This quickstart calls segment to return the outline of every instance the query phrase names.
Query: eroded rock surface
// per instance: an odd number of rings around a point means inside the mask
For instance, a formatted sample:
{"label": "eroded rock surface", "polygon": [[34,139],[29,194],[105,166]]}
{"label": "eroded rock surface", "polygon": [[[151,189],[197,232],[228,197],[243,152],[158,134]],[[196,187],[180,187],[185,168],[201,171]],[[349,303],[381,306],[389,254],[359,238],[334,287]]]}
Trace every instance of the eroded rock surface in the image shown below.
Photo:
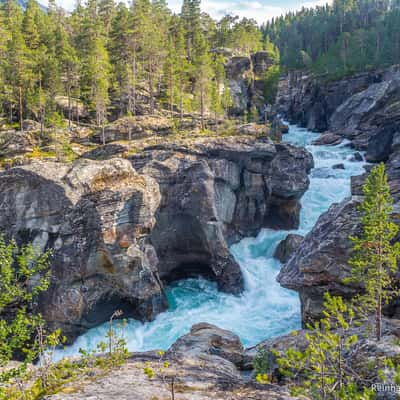
{"label": "eroded rock surface", "polygon": [[210,140],[206,138],[190,142],[170,143],[149,148],[127,159],[109,157],[124,150],[124,146],[108,145],[97,149],[85,156],[104,160],[79,159],[71,164],[37,161],[19,168],[12,168],[0,174],[0,230],[20,243],[30,242],[42,249],[53,248],[51,288],[41,298],[41,310],[45,318],[53,325],[61,327],[70,340],[87,329],[107,320],[115,309],[123,309],[124,316],[149,321],[168,306],[163,289],[164,284],[182,278],[200,276],[216,281],[220,290],[238,295],[243,289],[243,280],[240,268],[229,252],[228,243],[245,235],[256,234],[260,228],[270,226],[289,226],[294,229],[298,224],[299,200],[309,185],[307,174],[312,166],[312,157],[308,152],[290,145],[276,145],[267,139],[257,139],[246,136]]}
{"label": "eroded rock surface", "polygon": [[255,106],[261,112],[265,102],[263,94],[264,88],[264,81],[261,79],[254,79],[263,77],[263,74],[275,63],[269,56],[267,51],[260,51],[251,55],[251,57],[245,56],[234,56],[229,59],[225,67],[227,77],[233,104],[230,111],[231,115],[244,115]]}
{"label": "eroded rock surface", "polygon": [[291,255],[295,252],[300,245],[304,238],[303,236],[296,234],[289,234],[286,238],[279,243],[275,251],[274,256],[277,259],[282,263],[286,263],[290,259]]}
{"label": "eroded rock surface", "polygon": [[[383,70],[358,74],[338,81],[324,82],[314,77],[294,72],[286,79],[281,81],[278,97],[279,109],[290,121],[317,131],[329,131],[322,135],[315,144],[337,144],[342,139],[348,139],[354,148],[366,151],[366,160],[370,162],[385,162],[394,203],[394,211],[393,218],[398,222],[398,212],[400,204],[400,111],[400,66],[395,66]],[[362,283],[349,285],[343,283],[343,279],[348,276],[351,270],[348,261],[351,256],[351,243],[348,236],[360,234],[360,215],[357,209],[366,175],[352,178],[352,193],[353,197],[331,207],[328,212],[321,216],[315,226],[283,268],[278,278],[279,282],[284,286],[298,291],[302,302],[303,323],[321,316],[324,291],[349,298],[363,290]],[[399,318],[399,299],[396,299],[386,310],[387,315]],[[358,161],[362,160],[361,153],[355,153],[354,160]],[[372,166],[367,166],[368,171]]]}
{"label": "eroded rock surface", "polygon": [[[160,356],[153,352],[132,355],[122,367],[97,380],[72,384],[67,388],[66,393],[61,393],[49,397],[49,400],[113,399],[126,400],[136,400],[171,399],[171,380],[174,379],[174,385],[175,399],[180,400],[278,400],[294,400],[297,398],[290,396],[286,388],[275,385],[258,385],[241,374],[237,362],[241,360],[244,351],[237,336],[232,333],[208,324],[198,324],[193,327],[190,333],[179,339],[164,356],[162,362],[167,359],[169,366],[162,377],[157,371]],[[143,371],[147,361],[151,364],[156,372],[154,379],[149,380]],[[302,395],[300,399],[307,400]]]}
{"label": "eroded rock surface", "polygon": [[301,244],[281,270],[277,278],[281,285],[299,292],[302,306],[302,317],[303,323],[312,321],[321,316],[322,306],[324,299],[323,295],[327,291],[335,295],[339,295],[349,298],[362,289],[362,286],[355,287],[343,283],[343,279],[349,276],[351,268],[348,264],[348,260],[351,256],[351,243],[348,235],[357,235],[360,231],[360,221],[355,202],[350,202],[346,200],[340,204],[331,206],[328,212],[321,216],[313,229],[304,239]]}
{"label": "eroded rock surface", "polygon": [[52,283],[49,291],[43,294],[41,309],[46,320],[63,328],[66,335],[73,336],[103,321],[117,308],[122,308],[126,315],[141,319],[150,319],[167,307],[157,273],[157,256],[147,237],[156,222],[155,213],[161,199],[158,185],[151,177],[138,174],[127,160],[113,159],[106,162],[79,160],[71,165],[48,162],[36,162],[24,167],[11,169],[0,175],[1,203],[0,223],[1,231],[21,242],[32,241],[34,245],[44,250],[49,248],[53,249],[52,266]]}

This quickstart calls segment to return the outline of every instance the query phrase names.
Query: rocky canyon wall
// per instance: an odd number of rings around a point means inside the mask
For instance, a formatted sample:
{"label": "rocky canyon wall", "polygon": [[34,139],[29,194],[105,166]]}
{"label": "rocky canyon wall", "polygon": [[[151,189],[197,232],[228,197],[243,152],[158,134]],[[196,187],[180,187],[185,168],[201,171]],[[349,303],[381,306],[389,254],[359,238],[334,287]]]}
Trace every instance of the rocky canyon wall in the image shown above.
{"label": "rocky canyon wall", "polygon": [[[334,145],[347,138],[355,149],[364,151],[368,162],[385,162],[394,203],[393,218],[399,222],[400,195],[400,66],[394,66],[385,70],[363,73],[344,79],[328,82],[296,71],[281,81],[277,100],[279,112],[289,121],[315,131],[326,132],[319,142],[326,143],[335,138]],[[321,216],[313,229],[306,237],[282,269],[278,279],[283,286],[299,291],[302,304],[303,321],[307,322],[321,316],[324,291],[349,298],[363,290],[362,282],[358,285],[345,285],[343,281],[351,271],[348,261],[351,255],[351,243],[348,236],[360,234],[360,217],[357,206],[362,199],[362,185],[366,175],[352,178],[352,196],[341,203],[332,205],[329,211]],[[386,308],[386,315],[400,317],[400,301],[396,300]]]}
{"label": "rocky canyon wall", "polygon": [[[84,331],[107,320],[115,309],[122,309],[125,316],[149,321],[168,307],[163,286],[174,280],[196,276],[202,276],[216,282],[220,290],[238,295],[243,289],[243,278],[239,267],[229,252],[228,244],[244,236],[256,234],[263,226],[294,228],[298,225],[300,204],[299,200],[308,187],[309,181],[307,175],[313,164],[312,156],[306,151],[287,144],[275,144],[268,138],[236,137],[215,139],[205,138],[183,143],[171,142],[148,148],[127,158],[109,158],[99,161],[83,157],[69,164],[42,160],[4,171],[0,175],[0,231],[22,243],[31,242],[42,250],[53,249],[51,288],[40,298],[40,310],[51,325],[60,327],[71,340]],[[86,155],[93,159],[92,151]]]}

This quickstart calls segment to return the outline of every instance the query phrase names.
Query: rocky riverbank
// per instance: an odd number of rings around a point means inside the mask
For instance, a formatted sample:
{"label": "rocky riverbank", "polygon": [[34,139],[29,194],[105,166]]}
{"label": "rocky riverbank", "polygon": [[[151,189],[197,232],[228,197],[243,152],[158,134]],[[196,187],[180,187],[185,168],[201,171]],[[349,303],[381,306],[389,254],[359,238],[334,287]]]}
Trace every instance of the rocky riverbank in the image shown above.
{"label": "rocky riverbank", "polygon": [[[63,388],[60,393],[46,398],[50,400],[112,399],[125,400],[139,400],[172,399],[171,382],[174,381],[174,395],[176,400],[206,400],[210,399],[221,400],[308,400],[303,396],[293,398],[285,388],[274,384],[262,385],[255,383],[249,374],[243,372],[245,360],[251,360],[252,356],[247,356],[238,337],[232,333],[208,324],[199,324],[192,327],[191,332],[181,338],[169,349],[160,362],[160,356],[157,351],[132,354],[124,365],[106,375],[92,376],[90,380],[75,381]],[[145,365],[151,365],[155,372],[154,378],[149,379],[144,372]],[[159,366],[168,361],[168,366],[161,374]]]}
{"label": "rocky riverbank", "polygon": [[[393,218],[398,221],[400,176],[400,149],[398,143],[400,136],[400,70],[398,65],[385,70],[363,73],[339,81],[329,82],[299,73],[293,73],[281,82],[278,97],[279,111],[290,121],[317,131],[326,132],[320,140],[321,144],[336,144],[347,138],[355,149],[365,151],[367,160],[373,162],[385,161],[391,190],[395,201]],[[340,204],[333,205],[327,213],[321,216],[313,230],[309,233],[282,269],[278,279],[283,286],[298,291],[301,297],[303,322],[318,318],[321,314],[324,291],[349,298],[362,289],[362,284],[344,285],[343,280],[350,272],[348,261],[351,251],[349,236],[358,234],[360,230],[360,221],[357,205],[360,201],[365,175],[352,178],[352,198],[347,199]],[[399,298],[386,308],[386,314],[391,317],[400,318]]]}
{"label": "rocky riverbank", "polygon": [[107,320],[115,309],[123,309],[124,316],[149,321],[168,307],[163,288],[165,284],[178,279],[201,276],[217,282],[219,289],[230,293],[239,294],[243,288],[243,280],[240,268],[229,252],[228,244],[244,236],[255,234],[263,227],[294,228],[298,225],[300,205],[299,200],[308,187],[309,181],[307,175],[313,164],[312,156],[305,150],[286,144],[275,144],[267,138],[259,139],[249,136],[236,137],[208,138],[167,143],[146,148],[140,153],[122,159],[103,151],[100,161],[96,161],[93,152],[71,163],[60,163],[38,160],[23,166],[9,169],[0,174],[0,231],[22,243],[31,242],[43,250],[53,248],[51,287],[41,298],[40,308],[45,318],[51,325],[60,327],[70,340],[86,330]]}

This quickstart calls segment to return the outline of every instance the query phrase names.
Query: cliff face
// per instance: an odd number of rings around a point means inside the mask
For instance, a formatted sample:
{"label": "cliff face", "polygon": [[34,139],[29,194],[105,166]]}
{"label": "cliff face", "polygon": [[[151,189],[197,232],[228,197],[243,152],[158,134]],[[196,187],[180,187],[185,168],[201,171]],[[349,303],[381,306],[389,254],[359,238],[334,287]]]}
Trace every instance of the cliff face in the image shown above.
{"label": "cliff face", "polygon": [[[393,67],[386,70],[361,74],[335,82],[323,83],[311,77],[293,73],[286,80],[282,80],[278,97],[279,111],[290,121],[317,131],[331,130],[331,138],[348,138],[354,148],[366,151],[367,161],[376,162],[385,161],[392,195],[395,201],[393,218],[399,221],[400,191],[400,67]],[[293,289],[299,292],[302,303],[303,321],[309,321],[321,316],[324,291],[349,298],[362,290],[362,284],[344,285],[342,280],[349,275],[351,269],[348,263],[351,253],[350,235],[357,235],[360,231],[360,216],[357,210],[357,205],[361,200],[364,176],[354,177],[352,181],[352,191],[353,197],[331,207],[329,211],[320,217],[316,225],[282,269],[278,279],[283,286]],[[393,317],[400,317],[399,299],[386,308],[386,314]]]}
{"label": "cliff face", "polygon": [[230,111],[232,115],[242,115],[255,107],[261,112],[265,102],[264,97],[264,82],[262,78],[265,73],[274,63],[271,59],[266,51],[260,51],[250,56],[235,56],[230,58],[225,66],[226,74],[232,98],[232,106]]}
{"label": "cliff face", "polygon": [[199,139],[190,143],[171,143],[150,148],[127,159],[111,158],[100,161],[82,158],[70,164],[38,161],[22,167],[10,169],[0,174],[0,231],[22,243],[30,241],[42,249],[53,248],[51,288],[41,297],[40,308],[47,321],[63,328],[63,332],[71,339],[86,329],[107,320],[115,309],[123,309],[125,317],[149,320],[168,307],[162,285],[174,280],[199,275],[216,281],[221,290],[238,295],[244,287],[240,268],[228,251],[228,240],[235,240],[244,235],[254,234],[263,226],[296,227],[298,223],[299,200],[309,185],[307,174],[312,166],[312,156],[304,150],[282,144],[276,145],[267,139],[262,140],[249,137],[219,139]]}
{"label": "cliff face", "polygon": [[357,149],[367,150],[369,141],[372,137],[389,129],[394,129],[400,125],[400,66],[395,66],[388,69],[374,72],[367,72],[337,81],[325,82],[299,72],[290,73],[285,79],[281,80],[277,98],[278,112],[285,116],[290,122],[295,123],[314,131],[322,132],[328,130],[338,133],[351,140]]}

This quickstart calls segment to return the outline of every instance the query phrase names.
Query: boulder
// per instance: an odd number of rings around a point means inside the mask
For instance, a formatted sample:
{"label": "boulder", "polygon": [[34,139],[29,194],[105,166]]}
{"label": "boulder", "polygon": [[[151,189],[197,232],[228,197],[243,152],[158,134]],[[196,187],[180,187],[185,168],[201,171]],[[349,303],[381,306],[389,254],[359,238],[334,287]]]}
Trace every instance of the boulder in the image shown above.
{"label": "boulder", "polygon": [[229,331],[221,329],[213,325],[206,323],[200,323],[193,326],[188,334],[180,338],[172,345],[167,354],[179,359],[194,358],[207,358],[214,359],[221,367],[225,360],[237,366],[241,365],[243,361],[243,356],[244,348],[238,336]]}
{"label": "boulder", "polygon": [[344,138],[337,134],[330,132],[328,132],[323,134],[317,139],[312,142],[313,145],[336,145],[340,144],[343,140],[343,139]]}
{"label": "boulder", "polygon": [[274,258],[278,259],[281,263],[285,263],[289,260],[291,256],[297,249],[300,245],[304,237],[300,235],[296,234],[289,234],[286,238],[279,243],[274,253]]}
{"label": "boulder", "polygon": [[253,67],[253,70],[256,76],[258,76],[262,77],[265,73],[274,63],[274,61],[272,60],[268,51],[259,51],[251,55],[251,59]]}
{"label": "boulder", "polygon": [[[70,98],[71,115],[71,119],[76,120],[79,118],[84,118],[88,116],[88,112],[84,105],[82,101],[76,98]],[[69,100],[67,96],[55,96],[54,99],[58,107],[62,112],[66,119],[69,115]]]}
{"label": "boulder", "polygon": [[41,126],[40,123],[33,120],[24,120],[22,123],[23,132],[24,131],[31,132],[36,131],[40,131]]}
{"label": "boulder", "polygon": [[0,133],[0,157],[8,158],[12,158],[19,155],[24,154],[31,152],[36,145],[37,145],[37,141],[32,134],[27,132],[11,131],[5,131]]}
{"label": "boulder", "polygon": [[336,164],[332,166],[332,169],[338,169],[343,170],[345,169],[345,165],[342,163],[338,163],[340,164]]}
{"label": "boulder", "polygon": [[[77,378],[79,382],[73,381],[57,394],[45,397],[49,400],[81,400],[85,399],[120,400],[142,400],[171,399],[171,382],[174,381],[174,394],[176,399],[183,400],[287,400],[307,400],[305,396],[293,397],[289,394],[288,388],[272,384],[266,385],[257,384],[239,370],[240,364],[244,350],[237,336],[230,332],[209,324],[199,324],[192,327],[191,332],[179,339],[162,357],[157,351],[142,353],[134,353],[129,356],[128,360],[115,370],[106,372],[93,369],[91,379]],[[151,380],[146,376],[143,370],[146,365],[154,370],[154,376]],[[164,367],[164,363],[168,363],[168,367]]]}
{"label": "boulder", "polygon": [[362,162],[364,159],[361,153],[359,152],[355,152],[351,158],[350,157],[350,161],[357,162]]}
{"label": "boulder", "polygon": [[332,205],[327,213],[321,215],[317,223],[310,233],[306,235],[300,246],[281,270],[277,279],[282,286],[299,292],[302,309],[302,319],[304,324],[322,316],[323,294],[328,291],[332,294],[340,295],[348,299],[363,289],[362,283],[348,285],[342,281],[349,276],[351,271],[348,261],[351,256],[352,245],[349,239],[350,235],[358,235],[360,231],[360,217],[357,207],[357,200],[347,200],[339,204]]}
{"label": "boulder", "polygon": [[390,127],[388,127],[382,130],[381,130],[369,139],[368,144],[366,155],[366,161],[371,162],[379,162],[386,161],[389,157],[392,150],[392,145],[394,133],[393,129]]}
{"label": "boulder", "polygon": [[238,127],[238,130],[240,134],[249,135],[260,136],[264,135],[264,137],[267,133],[267,126],[262,124],[252,123],[247,123],[249,124],[245,124]]}
{"label": "boulder", "polygon": [[[172,133],[174,127],[174,123],[172,119],[164,117],[160,115],[139,115],[134,117],[127,117],[121,118],[106,126],[104,130],[105,142],[111,142],[121,140],[135,139],[146,137],[146,136],[157,135],[163,136]],[[97,137],[100,142],[102,139],[102,133],[98,131]]]}

